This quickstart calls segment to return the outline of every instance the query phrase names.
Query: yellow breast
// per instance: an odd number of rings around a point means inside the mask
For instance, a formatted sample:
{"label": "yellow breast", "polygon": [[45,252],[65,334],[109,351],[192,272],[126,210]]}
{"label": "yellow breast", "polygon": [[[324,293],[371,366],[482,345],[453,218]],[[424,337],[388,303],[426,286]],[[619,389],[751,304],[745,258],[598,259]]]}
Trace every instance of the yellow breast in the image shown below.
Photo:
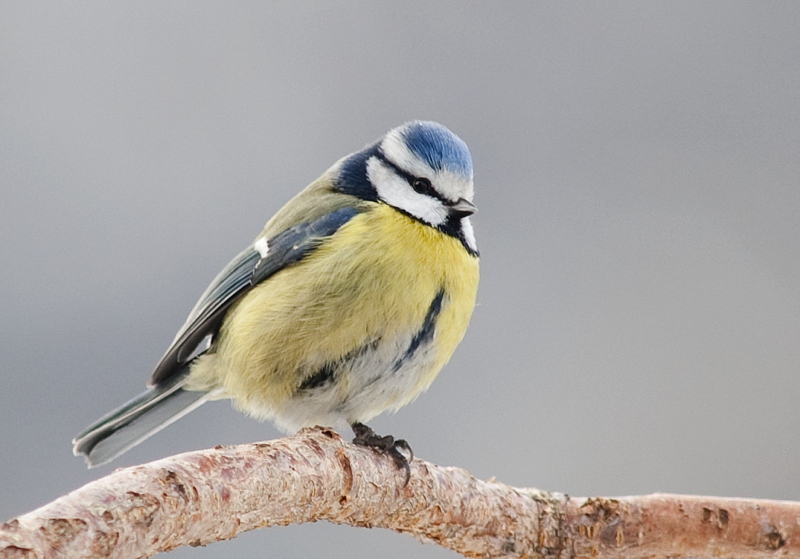
{"label": "yellow breast", "polygon": [[[275,417],[290,403],[304,378],[329,363],[344,359],[366,343],[403,338],[420,328],[433,299],[443,290],[444,296],[435,331],[435,356],[407,393],[388,407],[401,407],[427,388],[450,357],[464,334],[475,303],[478,281],[478,259],[467,252],[458,240],[410,218],[383,204],[375,204],[373,208],[356,216],[300,263],[281,271],[252,289],[229,313],[222,328],[216,354],[202,357],[193,369],[190,383],[194,388],[219,388],[242,409],[263,417]],[[337,389],[346,392],[349,386],[343,382]]]}

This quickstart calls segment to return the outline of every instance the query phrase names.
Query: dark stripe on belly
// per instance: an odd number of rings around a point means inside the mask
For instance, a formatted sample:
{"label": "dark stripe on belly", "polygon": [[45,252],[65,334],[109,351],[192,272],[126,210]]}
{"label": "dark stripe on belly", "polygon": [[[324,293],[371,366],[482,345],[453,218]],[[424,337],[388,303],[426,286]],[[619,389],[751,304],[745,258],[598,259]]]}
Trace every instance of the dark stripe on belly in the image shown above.
{"label": "dark stripe on belly", "polygon": [[299,390],[307,390],[317,388],[333,381],[336,371],[336,365],[333,363],[327,363],[316,372],[305,379],[303,381],[299,387]]}
{"label": "dark stripe on belly", "polygon": [[375,351],[380,341],[380,337],[348,353],[340,359],[326,363],[317,371],[304,379],[298,389],[301,390],[308,390],[320,387],[335,381],[337,375],[341,369],[355,359],[363,356],[369,351]]}
{"label": "dark stripe on belly", "polygon": [[437,318],[440,313],[445,290],[441,289],[434,298],[428,310],[422,325],[413,338],[408,348],[402,357],[395,362],[393,369],[396,372],[402,367],[404,363],[411,359],[420,347],[430,342],[433,338]]}

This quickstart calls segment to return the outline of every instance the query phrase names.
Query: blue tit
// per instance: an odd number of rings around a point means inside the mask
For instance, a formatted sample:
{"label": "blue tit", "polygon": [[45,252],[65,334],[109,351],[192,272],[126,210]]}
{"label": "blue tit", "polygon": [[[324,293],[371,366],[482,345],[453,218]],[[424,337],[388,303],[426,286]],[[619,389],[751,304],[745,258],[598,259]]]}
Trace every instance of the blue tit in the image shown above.
{"label": "blue tit", "polygon": [[203,293],[152,374],[147,391],[93,423],[73,440],[75,455],[85,455],[90,467],[108,462],[210,399],[231,399],[235,407],[259,419],[270,419],[288,433],[307,426],[351,427],[356,435],[354,442],[386,451],[408,472],[406,441],[377,436],[365,423],[382,412],[401,408],[427,389],[453,353],[464,334],[475,303],[479,272],[478,252],[469,216],[474,213],[472,160],[466,144],[443,125],[428,121],[414,121],[390,130],[382,139],[340,160],[287,203],[268,223],[252,244],[230,261]]}

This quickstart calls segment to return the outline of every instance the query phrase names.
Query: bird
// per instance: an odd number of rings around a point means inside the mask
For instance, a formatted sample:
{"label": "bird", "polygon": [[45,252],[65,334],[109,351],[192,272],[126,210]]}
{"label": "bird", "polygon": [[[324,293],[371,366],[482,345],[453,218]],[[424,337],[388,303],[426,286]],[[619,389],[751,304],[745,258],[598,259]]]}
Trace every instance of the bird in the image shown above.
{"label": "bird", "polygon": [[475,212],[472,157],[465,142],[446,127],[433,121],[410,121],[388,131],[382,138],[339,160],[276,212],[253,242],[225,266],[200,297],[152,373],[146,391],[93,423],[73,439],[73,454],[84,455],[89,467],[105,464],[209,400],[230,399],[235,408],[261,420],[270,420],[286,433],[317,425],[340,429],[349,426],[355,435],[353,442],[389,454],[408,479],[413,452],[405,439],[377,435],[366,423],[383,412],[396,411],[424,392],[449,360],[466,331],[475,304],[479,275],[479,255],[470,216]]}

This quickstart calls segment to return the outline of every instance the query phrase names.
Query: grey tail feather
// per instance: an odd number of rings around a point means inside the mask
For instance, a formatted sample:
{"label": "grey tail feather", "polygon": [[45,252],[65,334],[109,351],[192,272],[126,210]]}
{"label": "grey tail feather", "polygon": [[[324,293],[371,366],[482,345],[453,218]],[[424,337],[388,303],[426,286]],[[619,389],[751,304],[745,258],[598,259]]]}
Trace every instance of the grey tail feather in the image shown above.
{"label": "grey tail feather", "polygon": [[183,371],[165,383],[153,387],[96,421],[73,439],[73,452],[76,456],[85,455],[89,467],[95,467],[109,462],[144,440],[203,404],[209,395],[205,392],[187,391],[184,387],[189,368],[188,363]]}

